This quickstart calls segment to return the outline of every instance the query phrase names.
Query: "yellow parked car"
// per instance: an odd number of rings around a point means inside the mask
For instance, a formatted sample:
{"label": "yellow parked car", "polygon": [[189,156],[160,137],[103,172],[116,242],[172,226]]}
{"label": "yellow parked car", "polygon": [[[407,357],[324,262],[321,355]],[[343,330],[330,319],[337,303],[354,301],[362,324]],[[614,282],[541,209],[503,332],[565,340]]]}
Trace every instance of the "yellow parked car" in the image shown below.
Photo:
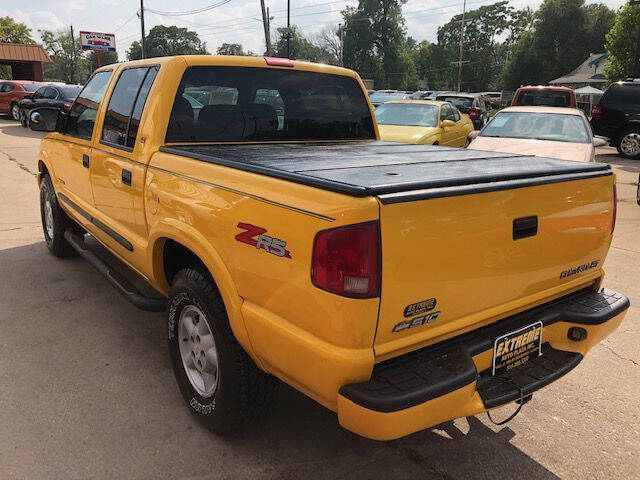
{"label": "yellow parked car", "polygon": [[381,139],[387,141],[406,143],[442,145],[456,147],[464,147],[468,142],[467,138],[470,132],[474,130],[473,124],[468,115],[463,114],[453,105],[447,102],[431,101],[391,101],[379,106],[375,111]]}

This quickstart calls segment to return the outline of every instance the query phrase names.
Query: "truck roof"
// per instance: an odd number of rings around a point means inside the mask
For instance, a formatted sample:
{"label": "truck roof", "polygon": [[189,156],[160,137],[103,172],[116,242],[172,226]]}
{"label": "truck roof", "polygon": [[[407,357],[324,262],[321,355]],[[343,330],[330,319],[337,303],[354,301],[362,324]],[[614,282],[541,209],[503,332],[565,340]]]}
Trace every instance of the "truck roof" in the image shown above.
{"label": "truck roof", "polygon": [[359,79],[358,74],[352,70],[340,67],[303,61],[268,57],[239,56],[225,55],[181,55],[177,56],[157,57],[152,58],[130,61],[104,66],[95,71],[110,70],[117,68],[127,68],[136,66],[155,65],[161,65],[181,62],[188,66],[228,66],[298,70],[309,71],[350,77]]}
{"label": "truck roof", "polygon": [[286,180],[357,197],[378,196],[384,204],[427,198],[451,196],[559,182],[612,174],[610,166],[606,164],[578,162],[529,156],[426,145],[414,145],[375,141],[344,141],[338,142],[265,143],[251,144],[174,145],[161,147],[161,151],[188,157],[202,161]]}

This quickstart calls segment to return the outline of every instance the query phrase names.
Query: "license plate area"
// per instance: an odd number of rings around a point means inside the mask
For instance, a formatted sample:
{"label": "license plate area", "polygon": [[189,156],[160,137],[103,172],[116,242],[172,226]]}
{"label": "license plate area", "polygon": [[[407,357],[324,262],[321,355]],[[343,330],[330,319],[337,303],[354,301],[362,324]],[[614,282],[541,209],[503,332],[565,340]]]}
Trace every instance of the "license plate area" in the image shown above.
{"label": "license plate area", "polygon": [[532,359],[536,358],[542,354],[542,336],[543,324],[539,321],[508,333],[497,338],[494,343],[493,356],[493,362],[492,375],[500,375],[520,366]]}

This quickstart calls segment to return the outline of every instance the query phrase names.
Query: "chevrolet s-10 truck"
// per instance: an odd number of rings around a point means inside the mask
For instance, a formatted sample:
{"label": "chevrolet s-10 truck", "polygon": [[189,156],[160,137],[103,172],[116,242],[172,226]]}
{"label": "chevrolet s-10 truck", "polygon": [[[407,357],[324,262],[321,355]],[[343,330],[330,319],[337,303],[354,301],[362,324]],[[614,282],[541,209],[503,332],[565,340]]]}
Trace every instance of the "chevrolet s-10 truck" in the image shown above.
{"label": "chevrolet s-10 truck", "polygon": [[611,242],[616,213],[615,179],[609,166],[491,152],[381,142],[366,91],[357,74],[346,69],[285,59],[205,56],[144,59],[96,69],[67,115],[47,108],[32,112],[31,128],[51,132],[43,139],[37,163],[45,244],[56,257],[77,252],[99,270],[117,290],[141,309],[166,312],[169,350],[177,382],[190,411],[207,429],[220,434],[245,426],[265,410],[280,379],[335,412],[342,427],[371,439],[394,439],[458,417],[477,414],[516,401],[522,404],[535,392],[575,368],[589,350],[619,326],[630,304],[625,296],[603,288],[603,265]]}

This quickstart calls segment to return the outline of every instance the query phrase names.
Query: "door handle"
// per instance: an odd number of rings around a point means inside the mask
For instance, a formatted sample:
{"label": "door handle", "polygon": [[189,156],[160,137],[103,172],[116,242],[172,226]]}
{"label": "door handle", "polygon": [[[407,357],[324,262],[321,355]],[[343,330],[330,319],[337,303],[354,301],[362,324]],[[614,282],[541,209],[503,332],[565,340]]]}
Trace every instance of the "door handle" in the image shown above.
{"label": "door handle", "polygon": [[531,216],[527,217],[518,218],[513,220],[513,240],[529,237],[537,235],[538,227],[538,216]]}
{"label": "door handle", "polygon": [[89,155],[83,153],[82,160],[83,167],[88,168],[89,168],[90,163],[90,159]]}
{"label": "door handle", "polygon": [[124,169],[123,168],[121,177],[122,179],[122,183],[126,185],[131,186],[132,182],[132,175],[131,171]]}

